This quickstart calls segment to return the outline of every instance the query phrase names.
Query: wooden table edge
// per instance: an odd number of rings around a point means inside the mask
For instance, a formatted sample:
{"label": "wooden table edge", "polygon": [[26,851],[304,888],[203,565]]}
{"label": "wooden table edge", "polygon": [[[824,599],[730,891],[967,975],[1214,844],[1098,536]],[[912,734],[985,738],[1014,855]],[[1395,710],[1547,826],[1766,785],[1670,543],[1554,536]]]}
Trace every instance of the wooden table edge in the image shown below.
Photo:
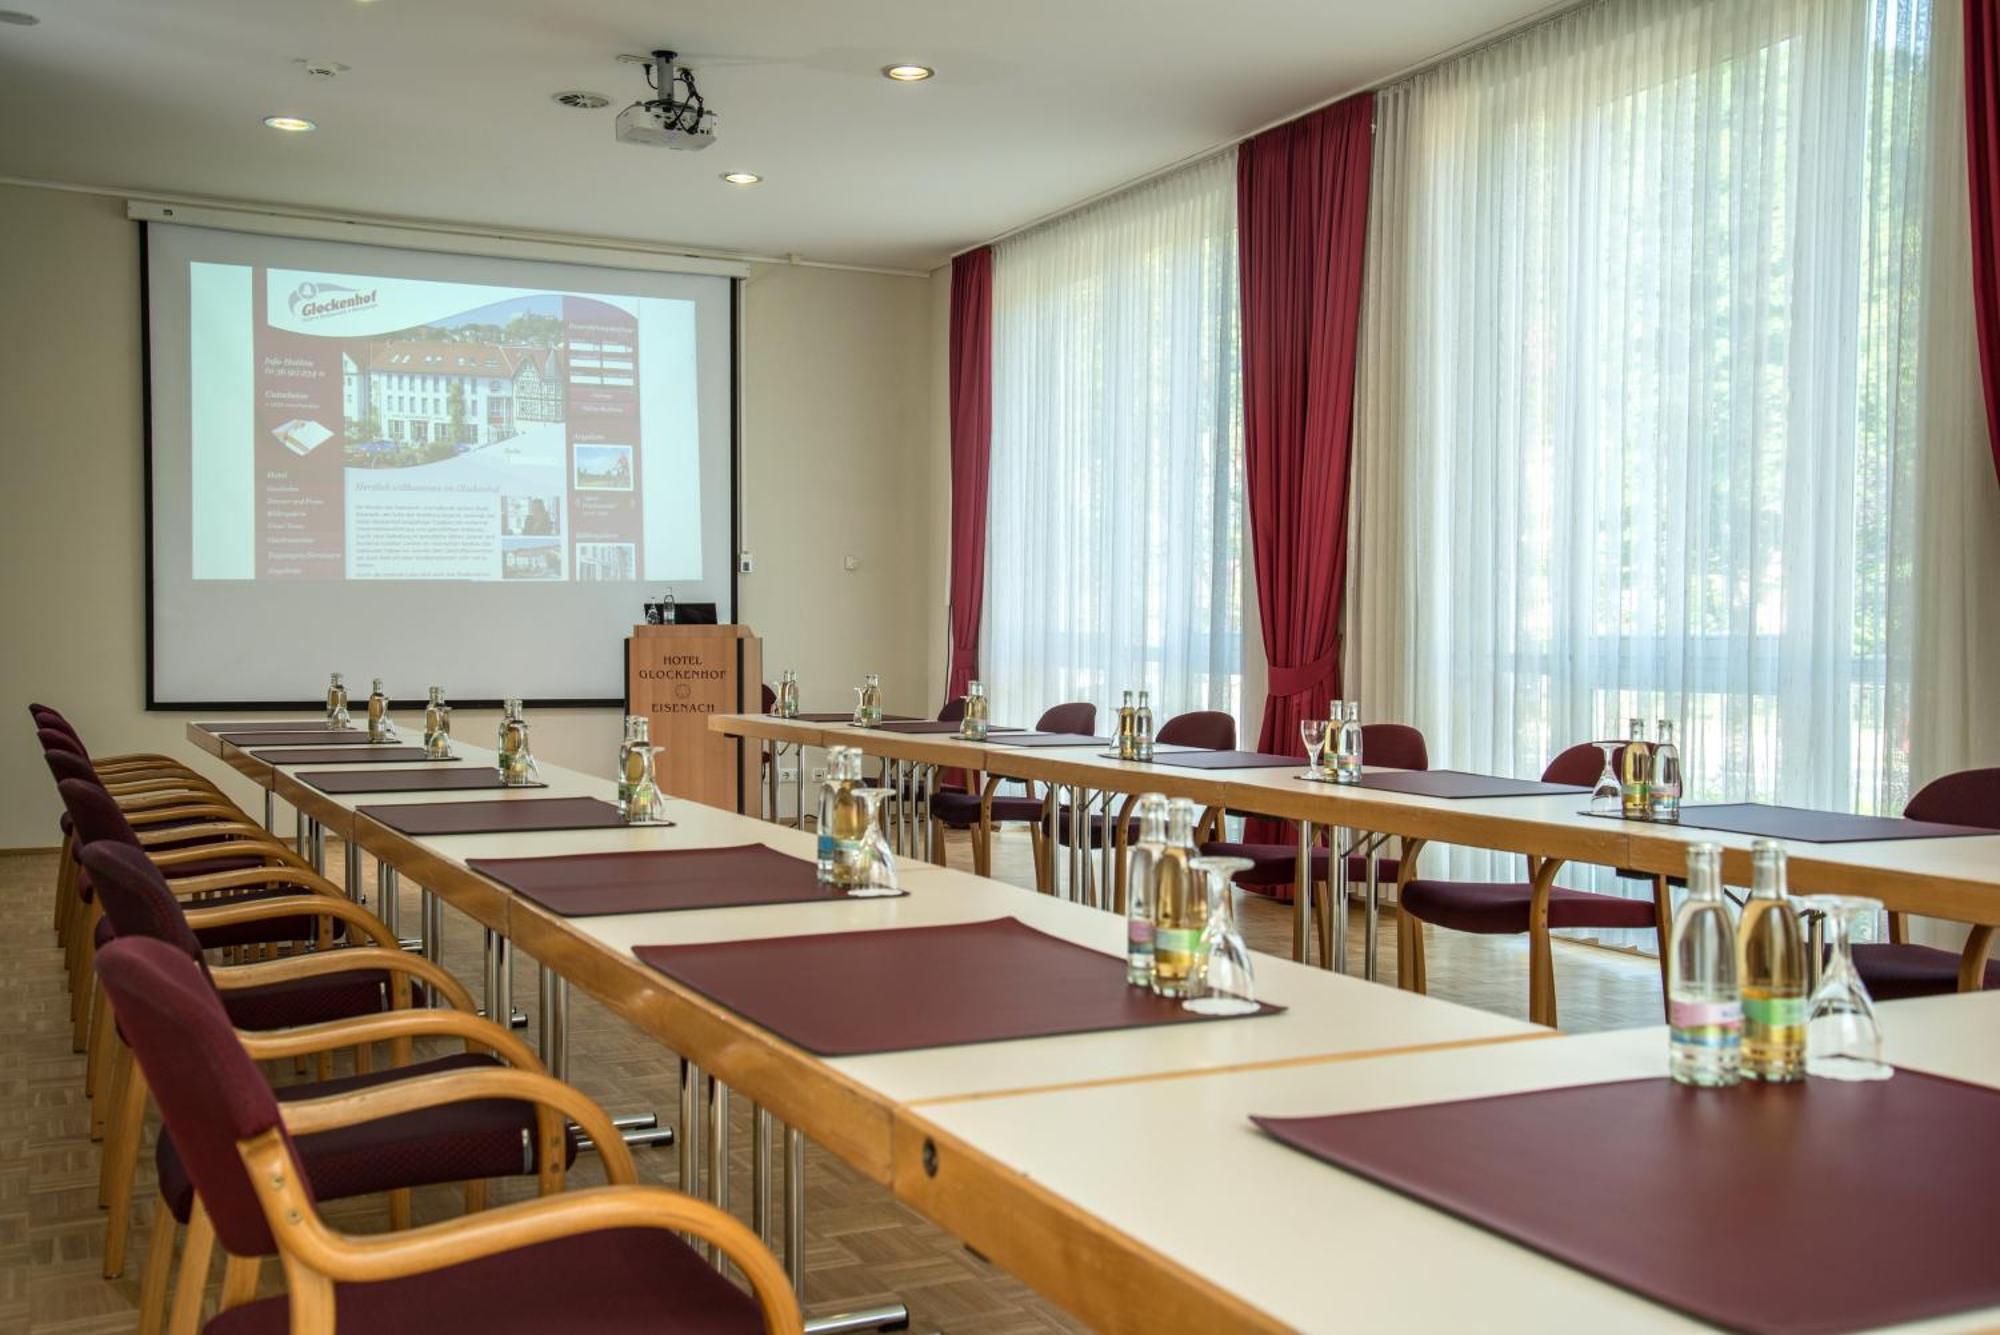
{"label": "wooden table edge", "polygon": [[1163,1332],[1209,1335],[1216,1331],[1285,1333],[1293,1328],[1073,1204],[1027,1176],[995,1161],[905,1106],[894,1118],[894,1195],[977,1252],[1105,1335],[1158,1335]]}

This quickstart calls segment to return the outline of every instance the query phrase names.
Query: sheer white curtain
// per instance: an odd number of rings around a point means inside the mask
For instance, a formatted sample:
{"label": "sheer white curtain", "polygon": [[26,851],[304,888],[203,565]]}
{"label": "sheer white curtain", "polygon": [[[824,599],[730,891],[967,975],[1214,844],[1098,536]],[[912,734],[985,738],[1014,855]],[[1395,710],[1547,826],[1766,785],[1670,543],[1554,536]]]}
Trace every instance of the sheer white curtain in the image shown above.
{"label": "sheer white curtain", "polygon": [[999,720],[1021,725],[1055,702],[1088,699],[1109,710],[1123,689],[1151,689],[1157,717],[1207,707],[1241,713],[1243,502],[1234,152],[1213,157],[998,245],[995,256],[993,331],[993,423],[982,669]]}
{"label": "sheer white curtain", "polygon": [[1907,796],[1919,528],[1917,466],[1924,422],[1928,238],[1964,217],[1934,218],[1933,170],[1965,170],[1935,158],[1931,0],[1602,0],[1381,93],[1357,425],[1349,678],[1373,716],[1423,727],[1436,764],[1532,776],[1563,746],[1622,731],[1628,715],[1680,722],[1691,800],[1759,800],[1892,812]]}

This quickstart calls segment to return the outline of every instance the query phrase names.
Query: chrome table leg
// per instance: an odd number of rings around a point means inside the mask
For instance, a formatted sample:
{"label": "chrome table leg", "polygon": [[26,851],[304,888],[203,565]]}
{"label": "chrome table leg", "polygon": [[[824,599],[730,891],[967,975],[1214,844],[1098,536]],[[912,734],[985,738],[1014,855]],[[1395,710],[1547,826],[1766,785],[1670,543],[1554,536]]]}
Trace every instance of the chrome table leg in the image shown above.
{"label": "chrome table leg", "polygon": [[767,1247],[771,1246],[770,1229],[769,1188],[772,1169],[774,1130],[774,1118],[768,1109],[754,1103],[750,1106],[753,1131],[752,1177],[752,1204],[751,1209],[752,1229],[759,1241]]}
{"label": "chrome table leg", "polygon": [[266,830],[275,833],[275,795],[273,789],[265,788],[263,792],[263,825]]}
{"label": "chrome table leg", "polygon": [[709,1197],[725,1214],[730,1210],[730,1185],[731,1169],[730,1156],[731,1126],[729,1108],[729,1088],[725,1083],[711,1074],[709,1081],[708,1149],[709,1153],[708,1189]]}
{"label": "chrome table leg", "polygon": [[539,1047],[543,1063],[550,1075],[561,1082],[568,1080],[568,985],[566,980],[545,965],[538,965],[538,1009],[540,1013]]}
{"label": "chrome table leg", "polygon": [[324,826],[316,819],[308,819],[308,826],[310,849],[309,860],[314,873],[324,876],[326,869],[326,855]]}
{"label": "chrome table leg", "polygon": [[[680,1061],[680,1135],[676,1143],[680,1191],[701,1200],[701,1171],[703,1160],[703,1118],[704,1102],[701,1091],[701,1069],[683,1057]],[[697,1249],[707,1258],[710,1250],[706,1243],[696,1243]]]}
{"label": "chrome table leg", "polygon": [[1314,829],[1312,822],[1301,820],[1298,824],[1298,834],[1295,861],[1295,877],[1293,906],[1294,930],[1293,958],[1298,963],[1310,963],[1310,945],[1313,929],[1311,908],[1313,880],[1312,875],[1312,844]]}
{"label": "chrome table leg", "polygon": [[1329,906],[1332,946],[1327,959],[1322,960],[1322,967],[1344,974],[1348,971],[1347,948],[1349,933],[1348,910],[1349,888],[1348,866],[1345,852],[1350,832],[1344,828],[1334,828],[1330,851],[1337,865],[1330,869],[1329,880],[1332,902]]}
{"label": "chrome table leg", "polygon": [[782,1209],[782,1223],[784,1235],[783,1261],[795,1293],[803,1303],[805,1287],[804,1222],[805,1166],[805,1136],[795,1127],[787,1125],[785,1131],[785,1190]]}

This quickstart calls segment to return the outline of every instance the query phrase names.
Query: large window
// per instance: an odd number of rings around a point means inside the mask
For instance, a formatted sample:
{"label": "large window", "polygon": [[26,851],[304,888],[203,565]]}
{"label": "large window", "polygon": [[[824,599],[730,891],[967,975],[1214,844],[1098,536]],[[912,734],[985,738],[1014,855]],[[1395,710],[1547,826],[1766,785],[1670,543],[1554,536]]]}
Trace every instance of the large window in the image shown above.
{"label": "large window", "polygon": [[1113,706],[1122,689],[1150,689],[1159,718],[1197,707],[1242,713],[1243,502],[1234,154],[1217,156],[1003,243],[995,250],[993,435],[982,667],[999,719],[1029,724],[1044,707],[1069,699]]}
{"label": "large window", "polygon": [[1357,432],[1350,678],[1378,717],[1403,717],[1425,729],[1436,763],[1532,775],[1564,745],[1606,735],[1629,715],[1680,722],[1691,800],[1757,800],[1894,812],[1907,795],[1925,261],[1932,202],[1931,0],[1603,0],[1381,94]]}

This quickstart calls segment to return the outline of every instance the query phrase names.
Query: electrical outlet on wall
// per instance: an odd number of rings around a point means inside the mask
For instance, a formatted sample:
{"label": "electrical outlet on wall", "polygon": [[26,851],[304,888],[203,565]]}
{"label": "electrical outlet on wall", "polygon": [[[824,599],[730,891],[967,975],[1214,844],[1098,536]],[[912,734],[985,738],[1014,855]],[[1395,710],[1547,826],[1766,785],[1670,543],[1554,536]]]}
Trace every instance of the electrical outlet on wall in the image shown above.
{"label": "electrical outlet on wall", "polygon": [[850,554],[843,557],[843,569],[848,572],[855,572],[861,567],[861,560],[858,556]]}
{"label": "electrical outlet on wall", "polygon": [[754,573],[754,556],[752,552],[746,550],[739,553],[738,560],[738,574],[749,574]]}

